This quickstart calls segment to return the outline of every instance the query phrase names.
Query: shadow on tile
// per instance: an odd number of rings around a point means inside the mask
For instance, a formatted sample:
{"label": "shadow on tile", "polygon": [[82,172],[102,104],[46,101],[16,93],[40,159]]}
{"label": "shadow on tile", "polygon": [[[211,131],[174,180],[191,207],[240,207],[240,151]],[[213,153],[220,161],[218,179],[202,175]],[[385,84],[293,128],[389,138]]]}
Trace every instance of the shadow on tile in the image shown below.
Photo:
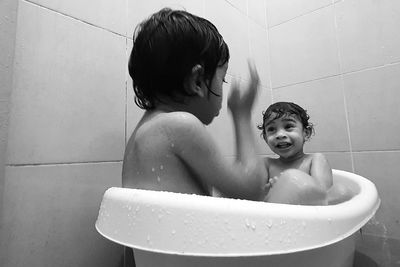
{"label": "shadow on tile", "polygon": [[353,267],[379,267],[379,266],[373,259],[359,251],[355,251],[354,259],[354,263]]}

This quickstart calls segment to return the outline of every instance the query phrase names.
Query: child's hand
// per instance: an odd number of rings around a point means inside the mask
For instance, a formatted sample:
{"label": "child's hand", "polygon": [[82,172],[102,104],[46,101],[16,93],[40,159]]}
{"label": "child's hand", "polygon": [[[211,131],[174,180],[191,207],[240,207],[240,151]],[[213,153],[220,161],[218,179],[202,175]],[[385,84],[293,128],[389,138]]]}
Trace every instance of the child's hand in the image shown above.
{"label": "child's hand", "polygon": [[275,176],[271,178],[270,177],[266,185],[265,184],[265,188],[269,190],[270,189],[271,189],[278,179],[279,178]]}
{"label": "child's hand", "polygon": [[250,113],[254,103],[255,98],[257,94],[259,82],[259,77],[256,69],[253,63],[249,61],[250,82],[248,86],[241,90],[240,89],[239,82],[234,78],[232,82],[230,95],[228,99],[228,107],[232,114],[238,113],[242,113],[246,112]]}

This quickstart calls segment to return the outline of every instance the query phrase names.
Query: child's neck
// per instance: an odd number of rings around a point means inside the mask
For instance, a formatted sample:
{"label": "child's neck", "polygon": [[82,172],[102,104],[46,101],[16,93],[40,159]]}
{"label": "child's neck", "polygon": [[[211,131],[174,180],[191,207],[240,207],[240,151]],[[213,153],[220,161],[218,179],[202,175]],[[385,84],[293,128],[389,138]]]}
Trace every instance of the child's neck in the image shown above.
{"label": "child's neck", "polygon": [[302,151],[292,156],[286,158],[281,156],[279,157],[279,161],[284,164],[291,164],[296,162],[304,158],[306,154]]}
{"label": "child's neck", "polygon": [[162,102],[157,103],[155,110],[161,112],[167,112],[182,111],[191,112],[189,111],[189,107],[187,104],[178,102],[171,101],[168,99],[164,102],[166,103]]}

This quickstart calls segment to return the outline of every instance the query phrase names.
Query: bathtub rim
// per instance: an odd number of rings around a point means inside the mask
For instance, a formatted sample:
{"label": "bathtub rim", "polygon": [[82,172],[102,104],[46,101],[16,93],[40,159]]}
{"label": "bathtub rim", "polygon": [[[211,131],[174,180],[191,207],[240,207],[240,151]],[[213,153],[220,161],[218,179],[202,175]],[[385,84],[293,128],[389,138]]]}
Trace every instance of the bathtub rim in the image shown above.
{"label": "bathtub rim", "polygon": [[[341,212],[348,205],[355,205],[358,203],[352,203],[356,200],[359,204],[369,200],[371,206],[366,216],[346,232],[335,237],[326,242],[319,243],[318,245],[306,246],[300,248],[279,250],[271,252],[270,251],[260,252],[246,252],[240,253],[236,252],[232,253],[226,252],[219,253],[191,252],[179,252],[165,249],[163,250],[133,244],[119,240],[103,232],[96,221],[95,228],[103,237],[121,245],[135,249],[157,253],[175,255],[201,257],[253,257],[273,255],[278,255],[299,252],[316,249],[334,244],[350,237],[370,220],[374,216],[380,205],[381,201],[375,186],[371,181],[357,174],[341,170],[333,169],[333,173],[344,176],[352,180],[357,179],[361,179],[361,191],[364,193],[356,195],[352,200],[333,205],[325,206],[313,206],[293,205],[274,203],[269,203],[247,200],[241,200],[239,201],[251,202],[255,205],[259,205],[255,203],[262,203],[262,205],[271,206],[278,208],[283,206],[287,208],[289,206],[292,208],[310,210],[318,210],[321,216],[325,218],[327,213],[340,209]],[[199,197],[212,198],[211,196],[197,196]],[[108,188],[108,190],[115,188],[122,189],[118,187]],[[179,194],[179,193],[166,192],[166,193]],[[370,193],[374,196],[369,197]],[[132,189],[141,191],[140,189]],[[351,211],[344,210],[350,213]]]}

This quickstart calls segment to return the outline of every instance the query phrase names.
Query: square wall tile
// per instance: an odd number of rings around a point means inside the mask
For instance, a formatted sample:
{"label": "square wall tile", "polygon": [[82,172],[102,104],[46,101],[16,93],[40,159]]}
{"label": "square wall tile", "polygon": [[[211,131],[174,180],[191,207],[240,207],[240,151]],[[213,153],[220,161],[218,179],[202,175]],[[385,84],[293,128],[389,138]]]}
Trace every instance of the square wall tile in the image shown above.
{"label": "square wall tile", "polygon": [[311,152],[329,152],[350,151],[345,109],[341,78],[338,76],[294,85],[273,90],[273,102],[284,101],[293,102],[304,108],[308,113],[310,117],[310,122],[314,124],[315,135],[311,137],[311,140],[305,143],[305,150]]}
{"label": "square wall tile", "polygon": [[333,6],[329,6],[289,21],[269,29],[270,50],[271,60],[271,73],[272,87],[274,88],[335,75],[339,73],[339,64],[335,33],[335,23]]}
{"label": "square wall tile", "polygon": [[400,111],[399,107],[400,101],[400,93],[398,89],[400,82],[400,64],[397,64],[350,74],[343,76],[349,121],[350,132],[353,151],[374,150],[396,150],[400,149],[400,136],[392,133],[396,133],[400,131],[400,124],[396,122],[400,116]]}
{"label": "square wall tile", "polygon": [[163,8],[168,8],[181,10],[185,10],[198,16],[204,17],[204,0],[153,0],[144,2],[139,0],[127,0],[127,10],[125,11],[127,15],[127,22],[128,32],[127,36],[132,38],[134,31],[135,27],[145,19],[149,18],[153,13],[157,12]]}
{"label": "square wall tile", "polygon": [[215,25],[229,47],[230,57],[228,73],[232,75],[245,77],[248,72],[248,66],[247,61],[250,57],[249,48],[248,18],[236,8],[224,0],[217,0],[213,1],[206,1],[205,10],[205,18]]}
{"label": "square wall tile", "polygon": [[362,229],[367,233],[379,236],[400,239],[400,208],[398,204],[400,203],[400,194],[399,196],[400,181],[399,177],[400,171],[400,151],[388,151],[386,152],[366,152],[354,153],[355,172],[358,174],[363,176],[373,182],[377,188],[381,200],[381,204],[376,216]]}
{"label": "square wall tile", "polygon": [[311,12],[329,5],[332,4],[332,0],[266,0],[267,14],[268,24],[270,28],[276,25]]}
{"label": "square wall tile", "polygon": [[383,33],[385,18],[386,14],[383,13],[384,1],[364,0],[352,0],[350,1],[341,1],[335,4],[338,40],[340,52],[343,73],[381,65],[384,63],[384,38]]}
{"label": "square wall tile", "polygon": [[15,164],[104,161],[122,159],[124,144],[124,132],[126,53],[126,43],[125,38],[23,1],[19,5],[14,74],[14,84],[10,117],[9,136],[8,163]]}
{"label": "square wall tile", "polygon": [[107,163],[103,164],[83,164],[22,167],[7,167],[6,172],[4,200],[4,212],[1,218],[1,224],[4,230],[2,238],[2,250],[7,256],[4,260],[2,267],[27,266],[57,266],[61,267],[74,266],[97,266],[101,267],[118,266],[122,258],[122,247],[102,237],[95,229],[95,224],[103,195],[106,189],[113,186],[121,186],[121,163]]}
{"label": "square wall tile", "polygon": [[67,16],[73,17],[78,20],[83,21],[122,35],[126,34],[126,0],[115,0],[111,1],[105,0],[96,0],[96,2],[88,0],[70,0],[66,1],[60,0],[26,0],[29,2],[34,3],[47,9],[53,10]]}

